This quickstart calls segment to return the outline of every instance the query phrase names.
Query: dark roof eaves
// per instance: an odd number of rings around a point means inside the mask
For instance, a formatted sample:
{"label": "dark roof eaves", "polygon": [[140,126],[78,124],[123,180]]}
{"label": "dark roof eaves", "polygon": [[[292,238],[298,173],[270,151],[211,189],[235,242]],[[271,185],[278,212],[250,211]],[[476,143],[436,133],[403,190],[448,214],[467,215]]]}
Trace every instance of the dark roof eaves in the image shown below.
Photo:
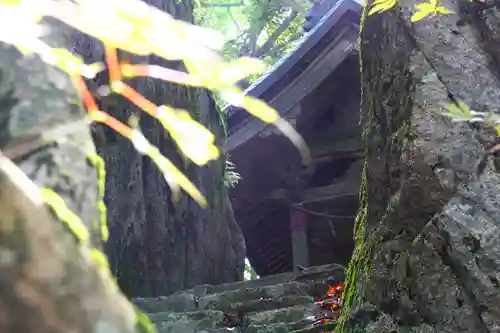
{"label": "dark roof eaves", "polygon": [[[340,0],[336,5],[329,10],[328,14],[324,16],[316,26],[306,36],[303,42],[300,43],[295,50],[291,51],[288,55],[283,58],[276,64],[255,83],[245,90],[245,94],[256,97],[259,97],[272,86],[278,82],[290,69],[297,65],[307,52],[323,39],[326,35],[349,10],[361,15],[362,7],[359,3],[354,0]],[[240,108],[232,106],[228,106],[226,110],[228,118]]]}

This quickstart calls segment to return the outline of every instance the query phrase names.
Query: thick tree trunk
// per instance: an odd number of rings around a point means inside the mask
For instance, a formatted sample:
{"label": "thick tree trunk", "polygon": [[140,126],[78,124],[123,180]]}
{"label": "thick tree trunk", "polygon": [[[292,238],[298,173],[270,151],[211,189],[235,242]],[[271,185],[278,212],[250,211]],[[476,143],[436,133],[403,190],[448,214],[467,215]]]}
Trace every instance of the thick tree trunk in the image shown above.
{"label": "thick tree trunk", "polygon": [[133,307],[120,292],[108,271],[98,267],[92,258],[88,247],[79,245],[73,236],[63,228],[63,223],[52,218],[43,204],[41,196],[34,184],[8,159],[0,153],[0,257],[0,332],[78,333],[101,332],[116,332],[129,333],[142,332]]}
{"label": "thick tree trunk", "polygon": [[[157,168],[149,159],[138,154],[127,140],[98,125],[94,131],[97,150],[105,160],[107,172],[105,200],[107,205],[110,238],[105,248],[122,290],[129,296],[160,296],[205,283],[216,284],[241,280],[243,276],[245,249],[243,236],[233,217],[224,180],[225,161],[221,159],[201,168],[194,165],[185,159],[159,123],[150,117],[137,113],[137,109],[120,97],[112,96],[101,99],[100,103],[102,108],[126,123],[132,114],[140,114],[140,128],[152,143],[158,146],[162,152],[188,176],[206,196],[210,207],[202,210],[191,198],[185,197],[174,204],[166,181]],[[211,96],[205,90],[188,88],[149,79],[135,79],[131,84],[141,93],[158,105],[167,104],[190,111],[193,116],[216,134],[218,146],[222,146],[225,135],[221,117]],[[193,0],[149,0],[150,4],[168,12],[178,19],[192,21]],[[80,37],[75,47],[86,59],[96,61],[102,59],[102,46],[89,39]],[[179,68],[179,63],[170,64],[151,56],[149,62],[166,66]],[[97,84],[107,84],[106,78],[99,78]],[[133,61],[143,62],[149,59],[137,59]]]}
{"label": "thick tree trunk", "polygon": [[[7,157],[11,159],[39,186],[53,190],[63,198],[70,209],[81,218],[92,234],[95,247],[99,247],[101,240],[100,215],[98,204],[99,195],[96,171],[91,162],[96,153],[90,132],[84,120],[85,111],[76,103],[78,96],[67,74],[43,63],[35,56],[23,57],[15,48],[5,44],[0,44],[0,148]],[[52,22],[52,28],[57,31],[49,36],[51,45],[67,48],[67,31],[56,22]]]}
{"label": "thick tree trunk", "polygon": [[356,250],[348,272],[343,319],[337,328],[339,332],[500,332],[500,221],[497,214],[500,209],[500,177],[492,164],[488,164],[484,172],[477,175],[477,165],[495,139],[495,132],[465,123],[453,123],[442,115],[446,105],[462,99],[472,110],[497,113],[500,102],[499,66],[500,42],[500,12],[484,2],[452,1],[446,0],[439,4],[455,12],[449,15],[430,16],[411,24],[409,18],[415,10],[416,0],[399,0],[399,7],[388,12],[367,17],[365,13],[361,36],[362,99],[361,106],[366,152],[360,209],[355,228]]}
{"label": "thick tree trunk", "polygon": [[[78,243],[62,222],[51,217],[37,188],[10,159],[14,160],[18,165],[37,185],[51,189],[61,195],[70,209],[81,217],[89,230],[93,230],[95,245],[100,243],[100,227],[94,228],[100,216],[97,204],[98,196],[96,174],[92,166],[85,160],[95,152],[88,126],[83,121],[84,111],[75,103],[77,96],[67,75],[59,70],[43,63],[35,56],[24,57],[13,47],[0,43],[0,332],[17,332],[62,333],[115,332],[132,333],[140,331],[133,307],[119,291],[111,276],[97,266],[91,257],[89,248]],[[53,23],[47,41],[55,46],[65,47],[61,33],[67,30]]]}

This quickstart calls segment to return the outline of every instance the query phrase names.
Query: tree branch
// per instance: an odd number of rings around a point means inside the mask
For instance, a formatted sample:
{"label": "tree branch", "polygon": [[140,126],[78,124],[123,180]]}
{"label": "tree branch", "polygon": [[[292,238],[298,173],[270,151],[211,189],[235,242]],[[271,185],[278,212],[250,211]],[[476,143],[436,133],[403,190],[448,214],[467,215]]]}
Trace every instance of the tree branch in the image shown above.
{"label": "tree branch", "polygon": [[277,40],[290,25],[299,13],[293,10],[290,13],[276,29],[263,45],[256,50],[253,54],[254,57],[260,58],[264,55],[275,46]]}

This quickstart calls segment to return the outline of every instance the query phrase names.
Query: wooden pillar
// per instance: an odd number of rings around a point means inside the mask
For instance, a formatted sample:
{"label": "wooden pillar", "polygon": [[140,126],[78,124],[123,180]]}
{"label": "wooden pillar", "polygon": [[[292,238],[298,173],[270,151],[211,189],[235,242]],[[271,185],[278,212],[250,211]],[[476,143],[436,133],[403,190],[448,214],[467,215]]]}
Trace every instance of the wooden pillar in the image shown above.
{"label": "wooden pillar", "polygon": [[309,256],[307,240],[307,215],[302,211],[292,207],[291,210],[291,228],[292,248],[293,256],[294,272],[298,272],[297,264],[298,265],[305,268],[309,266]]}

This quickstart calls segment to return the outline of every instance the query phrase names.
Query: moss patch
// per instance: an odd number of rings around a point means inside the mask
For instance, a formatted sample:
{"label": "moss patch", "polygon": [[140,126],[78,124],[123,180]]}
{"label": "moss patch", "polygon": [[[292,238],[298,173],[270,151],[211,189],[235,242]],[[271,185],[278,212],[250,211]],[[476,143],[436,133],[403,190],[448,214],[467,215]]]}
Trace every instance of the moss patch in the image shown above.
{"label": "moss patch", "polygon": [[103,241],[107,241],[109,237],[109,233],[107,223],[107,208],[104,201],[105,193],[106,174],[105,163],[102,157],[96,154],[90,154],[86,156],[88,161],[96,170],[97,174],[97,180],[99,197],[98,198],[97,206],[99,213],[99,218],[95,221],[93,226],[96,231],[99,230],[99,233]]}

